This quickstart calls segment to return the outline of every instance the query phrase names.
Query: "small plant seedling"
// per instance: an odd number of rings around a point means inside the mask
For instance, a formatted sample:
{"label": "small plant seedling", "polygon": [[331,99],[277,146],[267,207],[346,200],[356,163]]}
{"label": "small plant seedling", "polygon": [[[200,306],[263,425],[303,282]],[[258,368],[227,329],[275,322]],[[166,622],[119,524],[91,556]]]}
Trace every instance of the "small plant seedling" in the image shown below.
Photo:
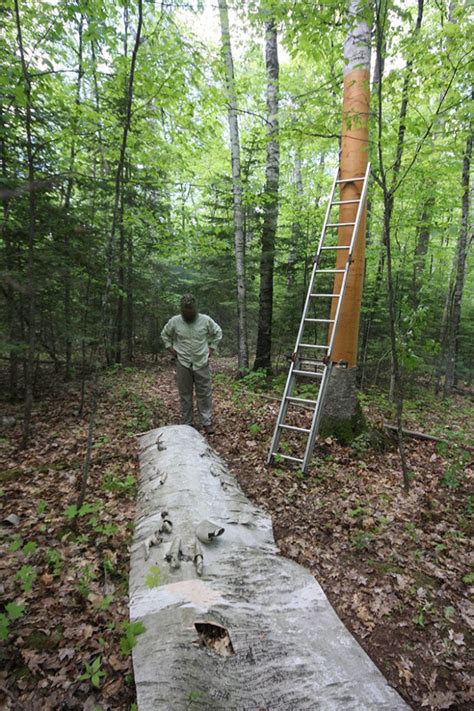
{"label": "small plant seedling", "polygon": [[23,544],[22,540],[18,535],[12,542],[9,547],[9,551],[11,552],[15,552],[21,548]]}
{"label": "small plant seedling", "polygon": [[60,575],[62,567],[62,559],[60,554],[57,550],[53,549],[49,549],[47,552],[47,561],[49,566],[52,567],[52,573],[55,578]]}
{"label": "small plant seedling", "polygon": [[259,434],[262,430],[261,426],[256,423],[254,423],[249,426],[249,431],[253,437]]}
{"label": "small plant seedling", "polygon": [[23,565],[17,572],[15,577],[20,580],[24,592],[28,592],[31,590],[33,583],[37,576],[37,574],[33,567],[29,565]]}
{"label": "small plant seedling", "polygon": [[125,621],[122,626],[124,634],[120,639],[120,648],[123,656],[129,656],[137,641],[137,636],[145,632],[146,628],[141,621],[131,622]]}
{"label": "small plant seedling", "polygon": [[28,541],[23,547],[22,552],[27,556],[34,553],[37,549],[38,548],[38,544],[37,543],[33,541]]}
{"label": "small plant seedling", "polygon": [[80,681],[85,681],[90,680],[93,685],[97,688],[99,688],[101,683],[101,679],[106,676],[105,672],[101,670],[102,659],[99,655],[90,664],[86,662],[85,667],[86,667],[85,671],[79,678]]}
{"label": "small plant seedling", "polygon": [[37,508],[37,512],[40,516],[41,515],[45,512],[47,506],[47,502],[43,500],[41,500],[38,504]]}
{"label": "small plant seedling", "polygon": [[5,613],[0,613],[0,641],[5,641],[7,638],[9,633],[10,623],[16,620],[21,618],[24,614],[25,606],[12,601],[5,606]]}
{"label": "small plant seedling", "polygon": [[109,594],[110,595],[105,595],[100,601],[95,604],[95,607],[100,610],[107,610],[112,602],[113,602],[113,595]]}

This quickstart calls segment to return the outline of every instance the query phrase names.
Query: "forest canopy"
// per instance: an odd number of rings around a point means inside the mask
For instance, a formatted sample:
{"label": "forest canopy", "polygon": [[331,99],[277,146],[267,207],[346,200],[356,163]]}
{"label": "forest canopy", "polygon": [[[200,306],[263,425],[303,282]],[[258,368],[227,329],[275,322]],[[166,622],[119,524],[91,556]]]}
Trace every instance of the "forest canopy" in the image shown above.
{"label": "forest canopy", "polygon": [[[9,367],[7,387],[13,399],[32,386],[39,364],[50,362],[68,378],[91,363],[98,346],[102,362],[109,364],[160,351],[159,331],[185,290],[195,292],[201,307],[226,325],[224,352],[237,352],[236,279],[231,158],[227,117],[229,102],[217,3],[86,0],[73,2],[7,0],[2,5],[0,107],[2,327],[1,358]],[[363,382],[386,384],[390,366],[384,225],[383,168],[393,203],[390,216],[398,346],[403,372],[439,383],[455,350],[455,378],[472,382],[473,309],[472,266],[466,255],[472,238],[472,221],[464,203],[472,146],[472,51],[468,3],[378,2],[362,4],[372,27],[371,95],[369,157],[372,163],[367,230],[366,268],[360,333],[359,374]],[[272,194],[266,176],[269,131],[264,44],[270,16],[274,25],[278,56],[278,145],[277,221],[272,270],[273,288],[271,322],[273,363],[281,363],[293,344],[331,182],[338,163],[347,7],[343,0],[314,3],[264,0],[231,4],[229,33],[233,54],[235,108],[240,136],[241,226],[249,346],[254,351],[261,305],[262,232]]]}

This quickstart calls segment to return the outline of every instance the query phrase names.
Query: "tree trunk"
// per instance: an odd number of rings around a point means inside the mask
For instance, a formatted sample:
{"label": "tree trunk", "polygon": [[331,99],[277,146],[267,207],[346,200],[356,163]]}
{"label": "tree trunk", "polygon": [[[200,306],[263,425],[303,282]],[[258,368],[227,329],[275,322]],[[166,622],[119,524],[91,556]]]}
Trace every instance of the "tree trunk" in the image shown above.
{"label": "tree trunk", "polygon": [[[106,262],[107,274],[106,285],[104,291],[102,303],[102,310],[105,325],[107,322],[107,311],[113,275],[113,263],[116,231],[119,224],[121,193],[123,186],[123,177],[128,136],[130,128],[135,76],[138,51],[140,45],[140,41],[143,19],[143,11],[142,4],[143,0],[138,0],[138,18],[136,34],[134,46],[132,53],[130,70],[126,87],[125,96],[125,110],[123,118],[123,129],[118,162],[116,170],[112,222],[107,245],[107,257]],[[106,326],[103,331],[107,331]],[[108,334],[104,333],[105,338]]]}
{"label": "tree trunk", "polygon": [[432,214],[435,202],[435,197],[432,191],[434,190],[435,184],[430,181],[429,186],[431,193],[423,202],[422,211],[419,226],[418,224],[414,261],[413,266],[412,289],[412,304],[414,309],[417,309],[420,303],[420,292],[428,248],[431,229],[431,224]]}
{"label": "tree trunk", "polygon": [[[355,386],[360,313],[365,263],[365,234],[366,212],[365,206],[353,254],[353,259],[347,278],[344,298],[341,305],[337,331],[334,339],[333,362],[344,362],[346,366],[333,368],[320,432],[333,434],[344,442],[349,442],[360,431],[363,420],[357,399]],[[370,93],[371,28],[367,20],[367,3],[363,0],[349,0],[349,24],[344,44],[344,57],[345,61],[342,118],[342,134],[340,154],[340,178],[345,179],[363,176],[367,170]],[[347,201],[360,199],[363,182],[342,182],[340,189],[340,200]],[[358,208],[357,202],[339,206],[339,222],[355,222]],[[352,227],[338,227],[338,246],[349,246],[352,236]],[[344,269],[347,261],[347,250],[339,249],[336,256],[336,269]],[[335,275],[333,294],[341,293],[342,273]],[[338,301],[332,298],[330,318],[334,320]]]}
{"label": "tree trunk", "polygon": [[[76,135],[78,119],[78,113],[81,100],[81,88],[83,72],[83,33],[84,15],[81,13],[78,29],[78,72],[73,120],[73,137],[71,142],[69,164],[69,173],[66,185],[66,191],[64,203],[64,209],[66,217],[69,217],[70,207],[74,181],[73,174],[75,164],[76,150]],[[72,339],[71,332],[72,328],[71,319],[71,279],[70,262],[71,258],[70,251],[70,221],[66,219],[64,241],[64,307],[65,329],[65,355],[66,359],[65,372],[65,380],[67,381],[71,378],[72,360]]]}
{"label": "tree trunk", "polygon": [[126,331],[127,359],[129,363],[134,359],[134,315],[133,292],[133,240],[130,230],[127,239],[127,273],[126,296]]}
{"label": "tree trunk", "polygon": [[273,293],[275,246],[278,216],[279,162],[278,110],[279,74],[277,32],[274,19],[270,19],[266,24],[265,54],[267,75],[267,146],[266,179],[264,198],[264,212],[260,264],[260,281],[257,343],[254,370],[261,369],[271,370],[271,364]]}
{"label": "tree trunk", "polygon": [[[10,198],[6,191],[9,186],[9,182],[7,166],[7,147],[6,142],[7,130],[4,119],[3,107],[0,101],[0,147],[1,169],[1,186],[5,191],[1,195],[3,219],[1,225],[1,234],[5,247],[5,263],[8,275],[12,275],[15,268],[15,253],[9,229],[8,223],[10,208]],[[9,277],[2,289],[6,299],[9,340],[9,395],[12,402],[16,401],[18,382],[18,355],[17,350],[18,322],[16,315],[15,290]]]}
{"label": "tree trunk", "polygon": [[27,155],[29,207],[28,222],[28,245],[26,271],[27,279],[27,291],[28,303],[27,308],[28,332],[28,347],[25,365],[25,391],[23,429],[21,447],[26,447],[30,439],[33,398],[34,369],[36,342],[35,324],[36,310],[36,295],[34,251],[35,245],[36,198],[34,189],[35,171],[33,152],[31,80],[24,50],[21,19],[19,5],[19,0],[14,0],[15,15],[18,45],[25,89],[26,104],[25,109],[25,124]]}
{"label": "tree trunk", "polygon": [[[409,710],[407,706],[340,621],[315,578],[300,565],[277,554],[270,517],[245,497],[234,477],[197,431],[187,426],[172,426],[153,430],[140,437],[140,475],[129,584],[131,622],[141,624],[145,631],[138,635],[132,654],[139,711],[174,711],[178,709],[258,709],[312,711],[317,708],[335,710],[384,708],[393,711]],[[209,543],[196,543],[196,531],[206,519],[224,532]],[[164,520],[172,521],[172,531],[159,533]]]}
{"label": "tree trunk", "polygon": [[472,155],[473,134],[471,132],[467,139],[463,162],[462,179],[462,207],[461,224],[457,247],[457,264],[451,313],[448,321],[447,344],[447,352],[445,378],[443,393],[444,398],[449,397],[455,381],[456,358],[464,283],[465,277],[465,269],[468,247],[470,188],[470,170]]}
{"label": "tree trunk", "polygon": [[229,24],[228,11],[226,0],[219,0],[219,7],[222,43],[226,80],[226,90],[228,105],[228,117],[231,151],[233,200],[234,236],[237,292],[238,328],[238,368],[241,375],[248,371],[249,363],[246,308],[246,275],[245,252],[244,215],[242,191],[240,145],[233,59],[232,55]]}
{"label": "tree trunk", "polygon": [[298,254],[298,249],[300,245],[302,232],[300,214],[302,206],[303,191],[303,187],[301,171],[301,159],[296,150],[294,160],[294,195],[295,201],[293,207],[293,216],[291,228],[291,241],[289,249],[287,268],[287,276],[286,283],[287,289],[291,289],[294,284],[295,270]]}
{"label": "tree trunk", "polygon": [[[114,247],[116,232],[119,223],[120,201],[122,191],[123,175],[128,135],[130,130],[137,58],[140,45],[143,20],[143,0],[138,0],[138,16],[136,33],[127,84],[125,97],[126,101],[123,119],[123,127],[119,158],[116,171],[112,223],[107,243],[106,260],[107,277],[101,303],[100,322],[100,332],[103,336],[106,350],[107,350],[107,322],[109,299],[112,283]],[[93,370],[92,384],[91,411],[89,422],[89,431],[88,438],[92,441],[94,433],[95,415],[98,399],[98,384],[99,354],[95,351],[92,364]],[[88,446],[82,472],[78,505],[78,509],[85,496],[90,467],[90,447]]]}
{"label": "tree trunk", "polygon": [[[386,250],[387,279],[389,314],[389,328],[392,363],[393,392],[396,406],[396,419],[399,451],[403,477],[404,489],[408,492],[410,481],[404,443],[402,422],[403,408],[403,385],[397,343],[397,321],[395,287],[393,273],[391,233],[391,224],[395,199],[395,192],[399,185],[399,178],[405,144],[406,121],[408,104],[410,82],[413,68],[413,58],[407,61],[402,91],[402,97],[400,109],[395,161],[393,166],[390,187],[388,184],[386,171],[384,165],[382,146],[382,74],[378,83],[378,138],[377,142],[379,159],[379,167],[383,197],[383,240]],[[385,43],[385,28],[387,20],[387,8],[384,4],[383,15],[377,15],[377,50],[380,54]],[[424,7],[424,0],[418,0],[418,12],[412,41],[416,42],[421,26]]]}
{"label": "tree trunk", "polygon": [[118,298],[117,303],[116,326],[115,357],[115,363],[122,363],[122,357],[124,314],[125,269],[125,241],[124,216],[124,190],[122,185],[120,197],[119,228],[118,270]]}

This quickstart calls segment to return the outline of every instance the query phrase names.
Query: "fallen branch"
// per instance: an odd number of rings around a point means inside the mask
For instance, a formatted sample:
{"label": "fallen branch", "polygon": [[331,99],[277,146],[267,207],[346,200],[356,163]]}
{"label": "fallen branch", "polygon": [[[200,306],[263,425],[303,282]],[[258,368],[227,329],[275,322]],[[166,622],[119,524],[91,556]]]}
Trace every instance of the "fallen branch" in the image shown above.
{"label": "fallen branch", "polygon": [[[432,435],[427,434],[422,432],[403,429],[402,431],[404,435],[417,439],[437,442],[453,446],[457,446],[470,451],[474,451],[474,447],[445,439]],[[397,432],[397,427],[388,423],[384,423],[384,428],[390,431]]]}

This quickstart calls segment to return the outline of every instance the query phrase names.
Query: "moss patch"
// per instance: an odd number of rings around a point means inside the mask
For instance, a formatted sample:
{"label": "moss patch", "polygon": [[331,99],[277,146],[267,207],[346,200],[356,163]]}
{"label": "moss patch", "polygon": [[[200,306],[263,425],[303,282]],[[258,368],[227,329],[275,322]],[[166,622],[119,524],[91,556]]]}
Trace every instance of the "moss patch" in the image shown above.
{"label": "moss patch", "polygon": [[356,412],[350,417],[346,418],[342,418],[331,415],[323,415],[319,429],[320,437],[324,438],[329,436],[333,437],[340,443],[345,445],[349,444],[359,435],[365,430],[367,426],[366,421],[359,403],[357,403]]}

